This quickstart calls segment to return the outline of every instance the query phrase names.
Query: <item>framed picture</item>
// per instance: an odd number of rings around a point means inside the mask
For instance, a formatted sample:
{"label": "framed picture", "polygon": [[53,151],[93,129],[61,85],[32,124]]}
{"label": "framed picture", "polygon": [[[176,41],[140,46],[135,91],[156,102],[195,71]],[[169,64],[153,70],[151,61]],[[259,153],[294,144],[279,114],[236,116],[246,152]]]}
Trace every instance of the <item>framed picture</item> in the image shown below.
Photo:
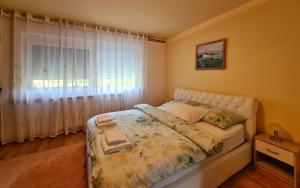
{"label": "framed picture", "polygon": [[196,66],[196,70],[208,70],[225,69],[226,67],[226,39],[220,39],[222,40],[218,40],[210,42],[204,44],[200,44],[196,46],[196,60],[195,62]]}

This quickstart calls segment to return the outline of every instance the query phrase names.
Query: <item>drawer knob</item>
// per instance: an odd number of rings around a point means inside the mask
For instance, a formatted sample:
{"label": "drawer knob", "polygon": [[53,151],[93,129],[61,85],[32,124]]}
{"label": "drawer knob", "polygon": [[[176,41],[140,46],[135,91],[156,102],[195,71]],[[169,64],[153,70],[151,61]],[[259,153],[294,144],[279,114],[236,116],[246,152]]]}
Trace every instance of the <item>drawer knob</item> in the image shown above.
{"label": "drawer knob", "polygon": [[271,150],[267,148],[266,149],[267,151],[273,154],[278,155],[279,155],[279,153]]}

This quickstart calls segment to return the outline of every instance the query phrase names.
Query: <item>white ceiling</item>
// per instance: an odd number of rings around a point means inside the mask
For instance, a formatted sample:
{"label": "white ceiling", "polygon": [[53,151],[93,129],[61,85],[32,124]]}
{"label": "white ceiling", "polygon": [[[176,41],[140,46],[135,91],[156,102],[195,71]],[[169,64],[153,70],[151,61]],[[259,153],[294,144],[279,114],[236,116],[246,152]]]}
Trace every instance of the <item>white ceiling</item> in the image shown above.
{"label": "white ceiling", "polygon": [[62,18],[76,20],[89,23],[113,27],[133,31],[145,33],[158,37],[167,38],[201,23],[211,18],[222,14],[252,0],[0,0],[0,7],[5,8],[14,9],[22,11],[28,11],[35,14],[45,15],[57,18]]}

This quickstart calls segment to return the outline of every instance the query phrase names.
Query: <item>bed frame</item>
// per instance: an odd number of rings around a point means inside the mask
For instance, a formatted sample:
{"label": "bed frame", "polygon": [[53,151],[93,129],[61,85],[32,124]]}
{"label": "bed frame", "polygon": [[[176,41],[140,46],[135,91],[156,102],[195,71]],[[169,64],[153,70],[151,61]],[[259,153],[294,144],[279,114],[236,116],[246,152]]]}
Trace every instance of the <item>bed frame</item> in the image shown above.
{"label": "bed frame", "polygon": [[[254,137],[256,133],[256,118],[258,107],[258,103],[254,98],[248,97],[227,95],[216,93],[184,89],[176,88],[174,95],[174,99],[183,99],[196,101],[201,103],[213,105],[222,108],[235,112],[247,118],[245,125],[246,127],[246,142],[231,151],[224,154],[215,159],[200,165],[195,165],[171,176],[162,181],[155,184],[151,187],[156,188],[166,187],[169,188],[181,188],[185,187],[196,188],[213,188],[219,186],[231,176],[233,175],[249,164],[252,160],[253,144]],[[87,164],[88,176],[89,178],[92,170],[92,163],[91,156],[89,156],[89,150],[90,152],[89,144],[87,144],[87,157],[88,162]],[[88,187],[93,188],[93,186],[88,180]],[[91,118],[88,122],[88,127],[91,122]]]}

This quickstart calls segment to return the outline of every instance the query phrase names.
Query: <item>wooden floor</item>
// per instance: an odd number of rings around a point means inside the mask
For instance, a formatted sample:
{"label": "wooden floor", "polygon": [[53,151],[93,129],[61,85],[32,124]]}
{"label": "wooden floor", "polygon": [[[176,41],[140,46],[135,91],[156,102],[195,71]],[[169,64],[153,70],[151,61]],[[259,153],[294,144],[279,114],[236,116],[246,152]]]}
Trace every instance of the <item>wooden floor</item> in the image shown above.
{"label": "wooden floor", "polygon": [[16,157],[18,156],[36,152],[47,150],[59,147],[66,145],[69,145],[80,142],[80,141],[85,140],[86,133],[81,131],[79,133],[73,134],[67,135],[69,136],[60,135],[54,138],[46,138],[42,139],[38,138],[31,142],[27,141],[22,143],[13,143],[7,144],[3,146],[0,146],[0,160]]}
{"label": "wooden floor", "polygon": [[[79,132],[76,134],[72,134],[67,136],[61,135],[54,138],[38,139],[34,140],[33,142],[15,143],[8,144],[4,146],[0,146],[0,160],[7,159],[27,154],[46,150],[66,145],[71,145],[75,143],[80,142],[85,139],[85,132]],[[222,188],[280,188],[291,187],[291,186],[280,180],[258,169],[253,168],[248,166],[229,179],[223,184],[219,187]]]}
{"label": "wooden floor", "polygon": [[248,166],[230,178],[224,183],[219,187],[222,188],[292,188],[292,186],[271,175],[267,174],[263,171],[259,169],[253,168],[252,166]]}

